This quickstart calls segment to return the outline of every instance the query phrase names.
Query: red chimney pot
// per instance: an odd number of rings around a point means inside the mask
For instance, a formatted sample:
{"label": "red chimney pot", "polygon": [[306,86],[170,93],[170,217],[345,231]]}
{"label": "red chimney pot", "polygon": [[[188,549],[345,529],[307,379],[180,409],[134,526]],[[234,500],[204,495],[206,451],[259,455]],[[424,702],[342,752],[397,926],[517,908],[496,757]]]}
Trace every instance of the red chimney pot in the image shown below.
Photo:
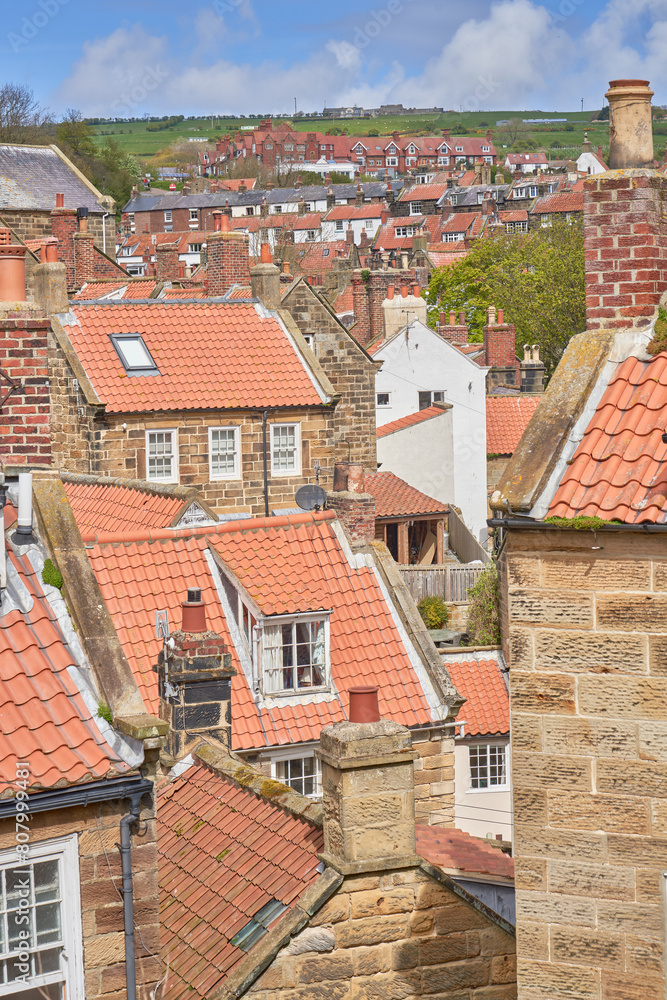
{"label": "red chimney pot", "polygon": [[182,612],[182,631],[188,633],[204,633],[207,629],[205,604],[201,599],[201,590],[188,590],[188,600],[181,602]]}
{"label": "red chimney pot", "polygon": [[349,721],[356,723],[370,723],[380,721],[380,716],[378,700],[378,686],[365,685],[349,688]]}
{"label": "red chimney pot", "polygon": [[64,194],[62,193],[56,193],[56,208],[60,208],[64,207]]}
{"label": "red chimney pot", "polygon": [[271,251],[269,243],[262,243],[261,248],[260,257],[261,263],[272,263],[272,258]]}

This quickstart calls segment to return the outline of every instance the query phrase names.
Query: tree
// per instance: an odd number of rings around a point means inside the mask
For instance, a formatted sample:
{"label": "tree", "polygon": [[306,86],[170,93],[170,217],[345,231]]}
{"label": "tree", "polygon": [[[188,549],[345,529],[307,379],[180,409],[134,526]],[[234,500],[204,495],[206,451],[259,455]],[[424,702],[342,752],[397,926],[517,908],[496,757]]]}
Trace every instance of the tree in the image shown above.
{"label": "tree", "polygon": [[529,124],[518,118],[513,118],[508,120],[506,124],[500,127],[497,131],[495,137],[495,142],[508,147],[513,145],[528,138],[532,131]]}
{"label": "tree", "polygon": [[435,327],[439,313],[464,310],[474,340],[480,340],[486,320],[486,310],[491,305],[504,309],[506,321],[515,324],[517,349],[520,353],[523,343],[538,343],[548,375],[555,369],[570,338],[585,329],[585,298],[583,228],[582,222],[570,223],[556,219],[552,226],[524,234],[510,235],[500,231],[490,237],[478,239],[461,263],[434,271],[428,288],[429,322]]}
{"label": "tree", "polygon": [[96,153],[96,148],[94,140],[94,133],[88,122],[84,119],[79,111],[75,109],[68,109],[65,116],[56,126],[56,142],[60,148],[67,146],[70,151],[75,154],[94,157]]}
{"label": "tree", "polygon": [[30,144],[43,139],[39,131],[53,122],[50,113],[35,100],[32,90],[28,87],[6,82],[0,89],[0,142]]}

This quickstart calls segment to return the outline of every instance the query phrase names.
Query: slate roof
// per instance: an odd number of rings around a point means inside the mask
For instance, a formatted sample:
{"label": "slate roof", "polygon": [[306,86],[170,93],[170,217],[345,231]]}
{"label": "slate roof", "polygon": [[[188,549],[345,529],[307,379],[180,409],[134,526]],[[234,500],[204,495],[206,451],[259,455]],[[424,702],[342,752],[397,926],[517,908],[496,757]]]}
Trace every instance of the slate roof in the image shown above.
{"label": "slate roof", "polygon": [[454,828],[444,828],[436,825],[428,826],[417,824],[415,828],[417,852],[424,859],[434,865],[450,872],[486,875],[510,879],[514,878],[514,860],[498,849],[490,846],[481,839]]}
{"label": "slate roof", "polygon": [[18,579],[25,589],[24,599],[30,610],[22,611],[16,607],[0,616],[0,760],[0,798],[15,794],[16,761],[29,761],[31,791],[81,783],[127,773],[129,769],[104,740],[69,670],[79,665],[63,634],[54,611],[44,593],[39,575],[34,570],[27,555],[19,556],[8,549],[10,586],[3,599],[4,606],[11,593],[11,577]]}
{"label": "slate roof", "polygon": [[119,532],[144,528],[167,527],[180,511],[189,505],[181,498],[110,484],[92,484],[74,483],[65,481],[63,485],[80,531],[85,534],[97,531]]}
{"label": "slate roof", "polygon": [[[376,435],[379,438],[395,432],[402,429],[443,414],[445,411],[441,406],[432,406],[387,423],[377,428]],[[377,345],[377,349],[382,346],[384,342],[382,341]]]}
{"label": "slate roof", "polygon": [[[412,663],[416,653],[403,641],[392,606],[386,601],[373,567],[351,567],[332,525],[333,513],[326,512],[227,522],[205,528],[141,531],[102,535],[86,550],[147,709],[158,709],[157,675],[152,671],[161,645],[155,637],[154,610],[167,609],[173,629],[180,620],[180,604],[188,587],[196,580],[207,607],[208,628],[224,636],[238,674],[232,678],[232,747],[239,750],[317,740],[323,727],[346,718],[347,690],[371,677],[378,683],[381,715],[407,726],[428,724],[433,719],[426,693]],[[296,705],[273,699],[256,704],[232,638],[216,585],[221,586],[217,570],[213,573],[206,556],[213,549],[265,616],[333,609],[330,622],[331,673],[335,690],[328,700],[297,699]]]}
{"label": "slate roof", "polygon": [[457,719],[466,720],[465,736],[509,735],[509,694],[498,659],[489,653],[488,658],[477,660],[473,658],[457,660],[452,659],[457,654],[449,654],[443,658],[443,662],[459,694],[467,700],[458,712]]}
{"label": "slate roof", "polygon": [[318,877],[318,854],[323,848],[323,829],[237,784],[234,780],[198,764],[162,788],[158,796],[158,841],[162,955],[168,972],[164,989],[171,1000],[189,999],[204,1000],[213,995],[231,971],[247,954],[230,941],[270,900],[277,900],[289,909]]}
{"label": "slate roof", "polygon": [[[163,196],[156,199],[142,194],[128,201],[122,212],[139,212],[149,210],[160,210],[182,208],[211,208],[229,206],[261,205],[262,201],[273,204],[295,203],[302,199],[306,201],[325,201],[330,186],[338,200],[355,200],[357,183],[320,185],[284,188],[275,188],[271,191],[259,189],[244,192],[220,191],[213,194],[192,194],[188,195],[163,193]],[[385,199],[387,183],[382,181],[360,183],[365,197]],[[394,181],[390,183],[396,193],[403,187],[403,181]]]}
{"label": "slate roof", "polygon": [[[59,318],[98,396],[110,412],[134,412],[300,406],[319,405],[328,398],[316,388],[310,371],[288,338],[285,328],[276,317],[263,317],[259,308],[251,304],[202,302],[179,303],[157,300],[148,304],[72,304],[71,312]],[[153,376],[128,376],[108,336],[120,332],[140,333],[160,372]]]}
{"label": "slate roof", "polygon": [[487,454],[492,455],[511,455],[516,448],[527,425],[542,397],[521,394],[514,397],[486,396]]}
{"label": "slate roof", "polygon": [[56,193],[64,194],[64,207],[70,209],[86,206],[92,214],[102,214],[105,210],[90,189],[50,146],[39,146],[0,144],[0,209],[52,211],[56,205]]}
{"label": "slate roof", "polygon": [[374,497],[376,508],[375,512],[377,518],[381,518],[401,516],[414,516],[430,513],[442,514],[448,512],[448,505],[425,494],[413,487],[390,471],[383,471],[372,474],[365,474],[365,491]]}
{"label": "slate roof", "polygon": [[663,352],[646,362],[630,357],[620,365],[609,383],[562,479],[549,508],[549,515],[562,517],[593,516],[629,523],[667,523],[667,445],[662,443],[662,436],[667,426],[667,354]]}

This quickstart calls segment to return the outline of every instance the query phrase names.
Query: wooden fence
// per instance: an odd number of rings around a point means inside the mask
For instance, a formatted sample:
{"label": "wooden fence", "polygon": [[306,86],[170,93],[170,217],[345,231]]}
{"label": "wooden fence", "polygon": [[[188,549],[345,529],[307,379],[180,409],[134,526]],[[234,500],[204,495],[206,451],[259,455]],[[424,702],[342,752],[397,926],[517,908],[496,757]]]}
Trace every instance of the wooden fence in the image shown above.
{"label": "wooden fence", "polygon": [[417,602],[428,596],[443,596],[447,603],[468,601],[468,589],[473,586],[484,568],[483,566],[457,566],[436,564],[429,566],[399,566],[400,571],[413,598]]}
{"label": "wooden fence", "polygon": [[485,563],[489,562],[489,555],[472,533],[463,520],[451,506],[448,517],[449,521],[449,547],[458,557],[462,565],[478,561]]}

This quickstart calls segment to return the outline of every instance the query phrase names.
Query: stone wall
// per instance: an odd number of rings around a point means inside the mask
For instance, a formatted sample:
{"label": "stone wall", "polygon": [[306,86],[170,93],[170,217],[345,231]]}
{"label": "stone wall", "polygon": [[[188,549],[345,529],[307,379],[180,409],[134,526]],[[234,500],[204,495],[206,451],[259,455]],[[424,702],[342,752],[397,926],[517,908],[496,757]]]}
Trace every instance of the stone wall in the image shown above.
{"label": "stone wall", "polygon": [[289,311],[302,334],[312,336],[312,350],[340,398],[336,408],[334,424],[334,461],[363,465],[366,471],[375,472],[377,468],[375,407],[375,374],[379,366],[369,358],[352,336],[304,282],[299,282],[284,297],[281,307]]}
{"label": "stone wall", "polygon": [[[127,802],[112,801],[108,803],[31,814],[30,843],[34,845],[46,840],[78,833],[80,896],[84,951],[85,987],[86,1000],[122,1000],[126,994],[125,965],[125,942],[123,915],[121,865],[118,847],[120,818],[128,812]],[[150,814],[140,831],[132,836],[132,864],[134,892],[135,947],[138,1000],[151,1000],[156,985],[163,976],[161,962],[149,953],[159,954],[157,853],[155,820]],[[0,825],[0,849],[12,849],[17,845],[14,818]]]}
{"label": "stone wall", "polygon": [[[1,216],[7,226],[24,241],[28,239],[43,239],[52,235],[52,216],[51,211],[30,210],[22,211],[17,211],[2,209]],[[102,250],[103,245],[103,219],[101,214],[90,213],[88,217],[88,229],[93,234],[96,245]],[[104,222],[106,229],[106,241],[107,253],[113,257],[115,250],[115,219],[114,215],[109,215]]]}
{"label": "stone wall", "polygon": [[[258,516],[264,516],[262,413],[245,411],[187,412],[168,414],[98,414],[87,402],[61,347],[53,336],[51,344],[52,449],[54,465],[67,471],[146,480],[146,430],[178,429],[179,485],[197,488],[205,501],[217,510],[237,509]],[[268,462],[269,508],[295,508],[295,490],[312,479],[312,465],[315,458],[331,469],[334,411],[325,406],[272,412],[268,423],[267,446],[270,450],[270,423],[293,422],[301,425],[301,474],[272,477],[270,455]],[[242,474],[238,479],[209,480],[209,426],[239,426]]]}
{"label": "stone wall", "polygon": [[665,996],[663,872],[667,866],[667,731],[665,704],[667,692],[667,537],[655,534],[525,530],[509,532],[501,572],[506,597],[503,612],[510,663],[519,994],[520,1000],[591,998],[606,1000],[657,1000]]}
{"label": "stone wall", "polygon": [[415,820],[417,824],[448,826],[454,825],[454,742],[450,730],[433,729],[428,731],[414,733],[412,747],[419,755],[414,761],[414,784]]}
{"label": "stone wall", "polygon": [[338,891],[312,918],[309,926],[284,947],[248,993],[256,1000],[364,1000],[368,998],[413,998],[425,996],[463,1000],[511,1000],[516,997],[514,937],[419,867],[346,877]]}

